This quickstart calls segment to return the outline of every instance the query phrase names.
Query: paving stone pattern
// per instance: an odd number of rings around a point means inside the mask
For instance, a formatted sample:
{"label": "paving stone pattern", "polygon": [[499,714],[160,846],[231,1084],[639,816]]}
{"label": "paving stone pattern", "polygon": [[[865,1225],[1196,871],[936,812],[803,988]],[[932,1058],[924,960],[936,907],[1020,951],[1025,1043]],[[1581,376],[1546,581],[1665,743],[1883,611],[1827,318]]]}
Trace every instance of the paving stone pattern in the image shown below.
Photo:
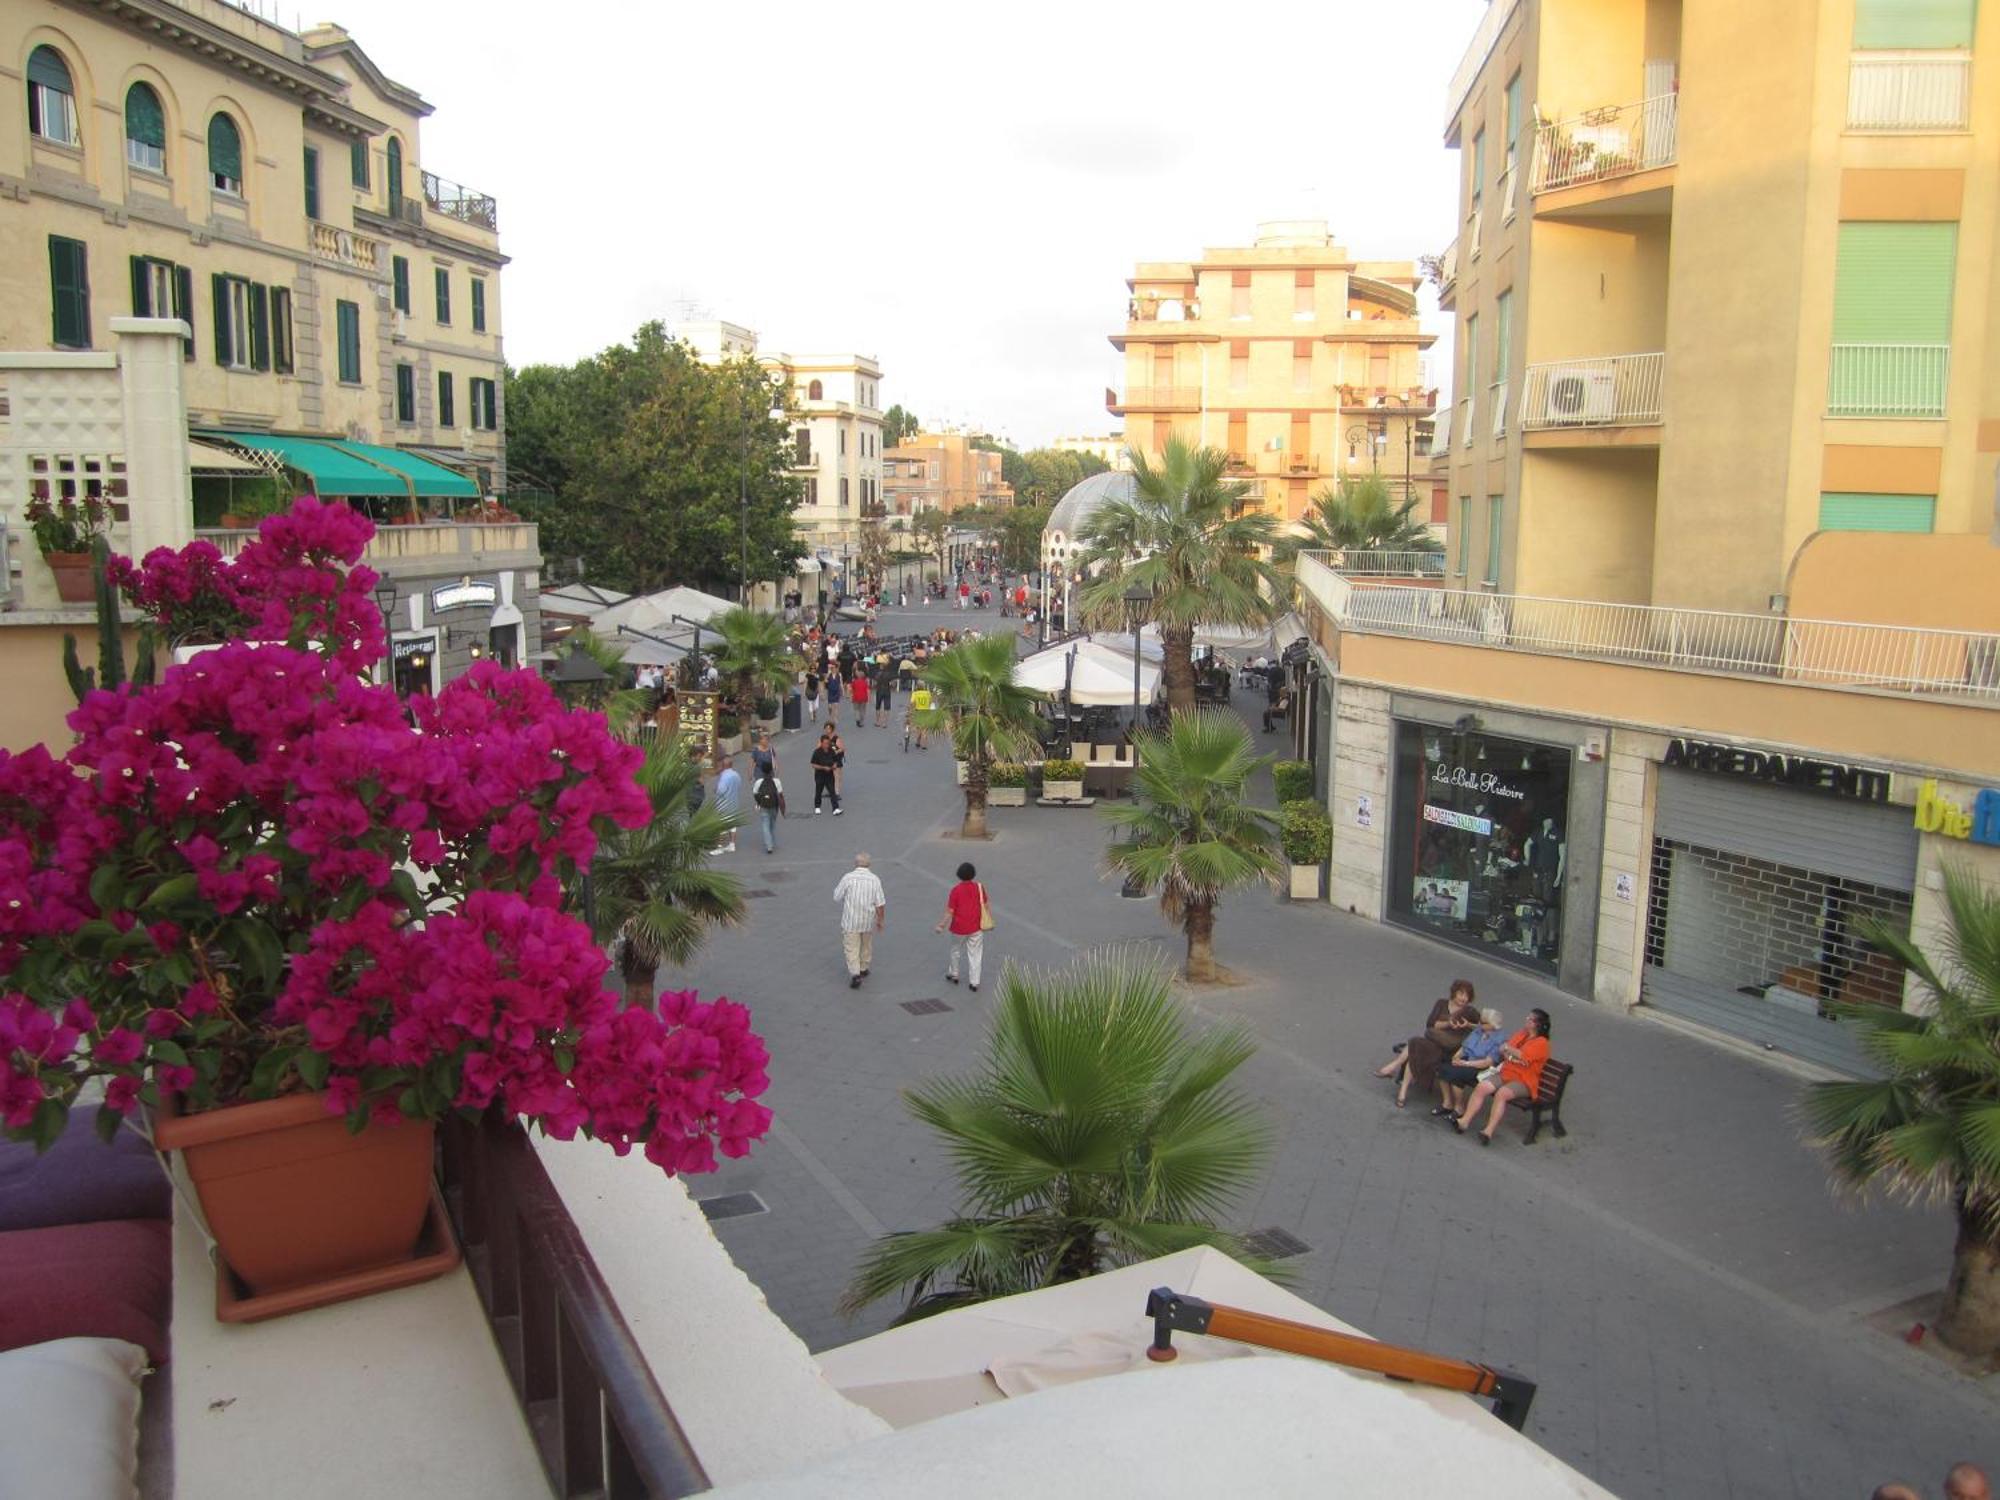
{"label": "paving stone pattern", "polygon": [[[1948,1463],[1968,1457],[2000,1474],[2000,1376],[1979,1383],[1863,1324],[1864,1317],[1942,1284],[1953,1233],[1944,1212],[1835,1203],[1797,1128],[1798,1078],[1728,1047],[1562,995],[1533,976],[1328,907],[1249,892],[1225,901],[1216,947],[1237,982],[1188,993],[1199,1017],[1245,1023],[1262,1043],[1242,1081],[1263,1098],[1279,1135],[1267,1175],[1235,1219],[1244,1229],[1281,1228],[1311,1248],[1283,1263],[1296,1291],[1375,1336],[1483,1360],[1538,1381],[1530,1435],[1621,1496],[1861,1496],[1891,1478],[1934,1492]],[[1058,963],[1085,946],[1124,941],[1177,960],[1181,947],[1150,900],[1127,900],[1097,870],[1105,829],[1088,809],[994,809],[990,844],[962,844],[948,752],[902,753],[900,728],[851,727],[843,818],[789,817],[771,857],[749,836],[723,862],[772,895],[675,982],[749,1002],[773,1052],[774,1137],[695,1187],[702,1196],[754,1191],[770,1211],[717,1221],[715,1230],[779,1315],[815,1350],[881,1330],[898,1309],[881,1303],[848,1320],[836,1306],[864,1246],[882,1229],[930,1227],[957,1208],[948,1163],[900,1103],[903,1087],[975,1063],[1004,963]],[[1416,1098],[1401,1112],[1372,1070],[1459,974],[1514,1025],[1536,1004],[1552,1012],[1554,1053],[1577,1067],[1564,1104],[1569,1136],[1522,1147],[1525,1118],[1515,1111],[1490,1150],[1458,1138]],[[976,862],[996,910],[979,995],[944,983],[945,938],[932,932],[958,861]],[[845,984],[831,887],[863,848],[888,889],[888,922],[861,990]],[[780,766],[803,784],[809,735],[783,735]],[[952,1010],[912,1015],[906,1004],[941,995]]]}

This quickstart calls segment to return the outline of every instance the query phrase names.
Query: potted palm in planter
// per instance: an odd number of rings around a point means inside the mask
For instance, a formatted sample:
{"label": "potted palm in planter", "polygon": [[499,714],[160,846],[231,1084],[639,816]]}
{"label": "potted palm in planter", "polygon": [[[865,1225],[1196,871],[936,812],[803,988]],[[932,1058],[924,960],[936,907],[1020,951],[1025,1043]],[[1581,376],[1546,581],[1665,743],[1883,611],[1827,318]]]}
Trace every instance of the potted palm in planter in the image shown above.
{"label": "potted palm in planter", "polygon": [[666,1171],[707,1171],[766,1131],[764,1049],[741,1006],[683,995],[661,1012],[625,1009],[602,985],[608,962],[566,894],[605,832],[642,825],[651,809],[634,776],[641,752],[610,737],[600,715],[564,710],[537,676],[483,662],[435,696],[410,701],[364,679],[385,653],[371,570],[355,566],[374,528],[353,510],[304,499],[224,567],[208,542],[113,565],[122,589],[171,640],[188,618],[234,622],[226,644],[166,670],[158,684],[92,691],[69,720],[77,741],[59,758],[43,746],[0,755],[0,1129],[45,1147],[61,1135],[82,1090],[103,1088],[100,1130],[145,1111],[159,1147],[179,1153],[230,1276],[219,1279],[219,1312],[242,1320],[338,1299],[448,1268],[451,1258],[413,1259],[427,1221],[438,1225],[429,1140],[436,1120],[497,1109],[566,1139],[581,1128],[622,1153],[635,1145]]}
{"label": "potted palm in planter", "polygon": [[1295,900],[1316,900],[1320,897],[1322,867],[1330,854],[1331,824],[1323,809],[1309,798],[1285,802],[1281,809],[1280,841],[1289,863],[1289,894]]}
{"label": "potted palm in planter", "polygon": [[38,494],[30,503],[25,513],[39,550],[54,579],[58,597],[63,603],[89,603],[94,595],[91,552],[92,541],[107,531],[110,518],[109,504],[95,496],[51,498]]}
{"label": "potted palm in planter", "polygon": [[1027,768],[1019,762],[997,761],[992,764],[988,776],[988,804],[995,806],[1024,806],[1026,799]]}
{"label": "potted palm in planter", "polygon": [[1044,762],[1042,772],[1044,797],[1049,800],[1068,801],[1082,800],[1083,794],[1084,765],[1072,759],[1057,759]]}

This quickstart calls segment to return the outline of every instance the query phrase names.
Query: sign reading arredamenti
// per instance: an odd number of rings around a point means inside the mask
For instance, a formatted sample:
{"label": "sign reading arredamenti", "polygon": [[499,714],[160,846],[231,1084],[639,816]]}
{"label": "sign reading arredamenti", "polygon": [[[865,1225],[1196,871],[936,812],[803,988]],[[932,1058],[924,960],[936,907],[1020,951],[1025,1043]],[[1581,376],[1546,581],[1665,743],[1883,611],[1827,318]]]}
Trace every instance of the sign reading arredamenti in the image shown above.
{"label": "sign reading arredamenti", "polygon": [[1866,802],[1888,803],[1891,773],[1795,755],[1677,738],[1670,741],[1662,765],[1819,792]]}

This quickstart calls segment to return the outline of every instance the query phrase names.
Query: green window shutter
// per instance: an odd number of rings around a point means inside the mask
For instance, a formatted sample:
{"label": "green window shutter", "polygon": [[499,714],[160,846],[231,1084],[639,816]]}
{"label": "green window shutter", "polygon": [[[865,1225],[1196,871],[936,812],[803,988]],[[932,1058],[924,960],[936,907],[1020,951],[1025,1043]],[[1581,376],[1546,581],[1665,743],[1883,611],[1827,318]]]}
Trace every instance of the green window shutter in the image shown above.
{"label": "green window shutter", "polygon": [[1947,343],[1949,339],[1957,228],[1953,223],[1850,222],[1839,225],[1833,338],[1836,343]]}
{"label": "green window shutter", "polygon": [[450,429],[456,426],[453,375],[447,371],[439,371],[437,378],[438,417],[437,424],[441,429]]}
{"label": "green window shutter", "polygon": [[[1478,388],[1479,365],[1478,352],[1478,317],[1475,313],[1465,319],[1466,368],[1466,379],[1465,392],[1476,397]],[[1461,436],[1461,441],[1469,442],[1473,434],[1469,431]]]}
{"label": "green window shutter", "polygon": [[1511,348],[1511,293],[1500,293],[1496,301],[1495,314],[1495,349],[1494,380],[1499,381],[1507,380]]}
{"label": "green window shutter", "polygon": [[1819,524],[1821,530],[1930,533],[1934,528],[1935,496],[1829,492],[1821,494]]}
{"label": "green window shutter", "polygon": [[396,367],[396,390],[397,420],[401,423],[413,423],[416,419],[415,371],[412,366],[399,363]]}
{"label": "green window shutter", "polygon": [[319,179],[319,154],[316,148],[307,145],[303,153],[305,211],[308,218],[320,219]]}
{"label": "green window shutter", "polygon": [[1976,0],[1856,0],[1853,46],[1857,49],[1965,49],[1972,45]]}
{"label": "green window shutter", "polygon": [[1489,495],[1488,500],[1488,529],[1485,580],[1488,584],[1497,585],[1500,581],[1504,499],[1502,495]]}
{"label": "green window shutter", "polygon": [[402,153],[400,142],[393,137],[388,141],[385,154],[387,166],[387,194],[392,214],[396,211],[402,196]]}
{"label": "green window shutter", "polygon": [[1485,135],[1483,130],[1475,135],[1473,144],[1471,196],[1475,203],[1481,196],[1485,174]]}
{"label": "green window shutter", "polygon": [[252,368],[259,371],[268,371],[270,367],[270,327],[269,288],[263,284],[249,284],[247,300],[249,311],[251,354],[249,362]]}
{"label": "green window shutter", "polygon": [[482,279],[474,278],[471,283],[471,318],[473,331],[484,332],[486,328],[486,311],[485,284]]}
{"label": "green window shutter", "polygon": [[392,256],[393,304],[396,310],[406,313],[410,312],[410,293],[409,262],[404,256]]}
{"label": "green window shutter", "polygon": [[74,92],[71,76],[64,59],[55,49],[42,44],[30,53],[26,72],[28,82],[70,93]]}
{"label": "green window shutter", "polygon": [[350,145],[350,174],[352,187],[366,189],[369,184],[369,146],[366,140],[357,140]]}
{"label": "green window shutter", "polygon": [[158,96],[151,87],[143,83],[135,83],[127,91],[125,102],[125,132],[128,139],[159,149],[165,147],[165,128],[164,111]]}
{"label": "green window shutter", "polygon": [[137,317],[151,316],[149,286],[146,258],[132,255],[129,259],[130,267],[132,316]]}
{"label": "green window shutter", "polygon": [[87,348],[91,346],[91,325],[88,284],[87,247],[82,241],[51,235],[48,240],[51,272],[52,343],[58,347]]}
{"label": "green window shutter", "polygon": [[229,315],[229,277],[218,273],[211,276],[211,287],[213,302],[213,324],[216,364],[225,367],[231,366],[233,353]]}
{"label": "green window shutter", "polygon": [[270,293],[272,370],[277,373],[286,374],[294,372],[293,332],[290,289],[282,287],[273,287]]}
{"label": "green window shutter", "polygon": [[1522,82],[1518,71],[1505,86],[1505,147],[1510,164],[1514,161],[1518,151],[1522,114]]}
{"label": "green window shutter", "polygon": [[189,331],[184,338],[184,361],[191,362],[195,357],[195,343],[193,335],[193,307],[192,274],[190,268],[176,265],[174,272],[173,306],[172,315],[186,323]]}
{"label": "green window shutter", "polygon": [[338,380],[343,383],[355,384],[360,382],[360,337],[358,304],[339,300],[336,305],[337,323]]}
{"label": "green window shutter", "polygon": [[210,119],[208,130],[208,157],[210,175],[215,178],[227,178],[240,184],[244,180],[240,135],[233,121],[226,114],[218,113]]}
{"label": "green window shutter", "polygon": [[450,321],[450,275],[447,269],[440,267],[435,269],[434,276],[436,311],[436,321],[442,325],[448,325]]}
{"label": "green window shutter", "polygon": [[1460,496],[1458,503],[1458,555],[1456,573],[1464,576],[1469,570],[1471,536],[1470,529],[1470,496]]}

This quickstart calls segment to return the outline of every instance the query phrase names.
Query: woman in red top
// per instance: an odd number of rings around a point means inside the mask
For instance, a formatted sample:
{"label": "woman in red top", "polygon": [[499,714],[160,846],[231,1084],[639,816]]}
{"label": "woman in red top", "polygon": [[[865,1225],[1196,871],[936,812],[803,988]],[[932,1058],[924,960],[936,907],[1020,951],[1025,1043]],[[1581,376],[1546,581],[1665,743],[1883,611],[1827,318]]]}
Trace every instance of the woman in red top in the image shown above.
{"label": "woman in red top", "polygon": [[1510,1038],[1501,1050],[1498,1074],[1478,1083],[1462,1112],[1453,1119],[1454,1129],[1463,1136],[1489,1095],[1492,1101],[1489,1119],[1479,1138],[1482,1146],[1489,1145],[1511,1098],[1535,1098],[1549,1053],[1550,1018],[1545,1010],[1535,1009],[1530,1011],[1527,1027]]}
{"label": "woman in red top", "polygon": [[950,931],[951,944],[946,977],[954,985],[959,982],[960,958],[963,950],[969,987],[975,993],[979,988],[983,950],[982,918],[986,903],[983,888],[975,879],[975,867],[968,861],[957,868],[957,882],[947,895],[944,917],[934,929],[940,932]]}

